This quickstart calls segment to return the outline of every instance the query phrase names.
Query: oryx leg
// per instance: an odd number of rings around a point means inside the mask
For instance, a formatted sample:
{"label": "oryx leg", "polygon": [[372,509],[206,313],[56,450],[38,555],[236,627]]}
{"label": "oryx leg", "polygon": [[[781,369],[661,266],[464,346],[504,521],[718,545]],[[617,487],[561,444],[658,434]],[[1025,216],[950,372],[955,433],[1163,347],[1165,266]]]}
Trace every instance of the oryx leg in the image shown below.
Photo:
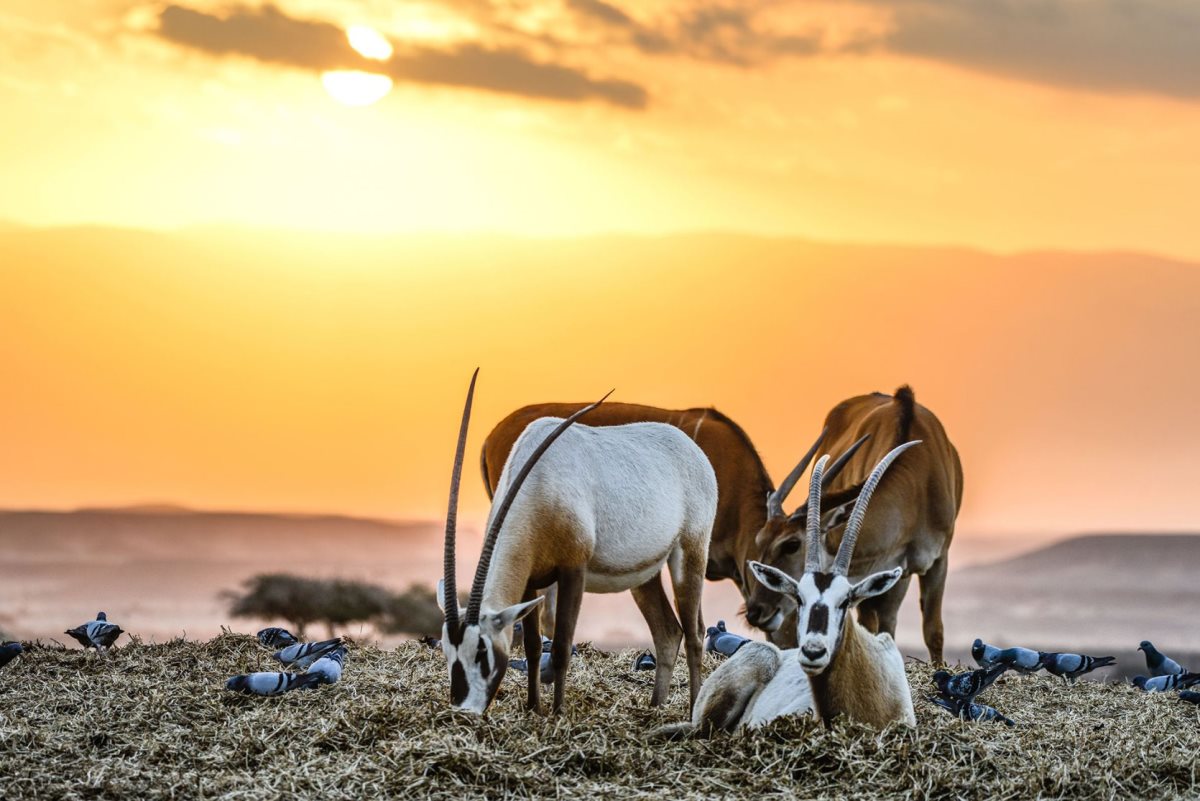
{"label": "oryx leg", "polygon": [[[555,715],[562,709],[567,674],[570,661],[575,629],[581,606],[585,584],[585,570],[581,568],[570,571],[563,570],[559,572],[557,587],[558,603],[553,641],[551,647],[551,664],[554,670],[554,698],[552,710]],[[539,673],[537,660],[540,659],[540,642],[534,653],[538,655],[530,659],[529,670],[531,674]]]}
{"label": "oryx leg", "polygon": [[879,627],[875,633],[886,632],[894,637],[897,625],[899,611],[911,582],[911,574],[902,576],[892,589],[883,595],[878,597],[877,612],[879,620]]}
{"label": "oryx leg", "polygon": [[947,557],[943,555],[937,559],[923,575],[919,576],[919,583],[923,634],[932,663],[943,663],[943,653],[944,635],[941,609],[947,571]]}
{"label": "oryx leg", "polygon": [[649,581],[630,590],[650,629],[654,645],[656,663],[655,686],[650,702],[650,706],[658,706],[665,702],[668,694],[674,666],[683,636],[681,627],[672,610],[662,584],[661,573],[656,573]]}
{"label": "oryx leg", "polygon": [[701,627],[701,605],[706,557],[706,549],[702,539],[699,544],[685,540],[668,557],[668,567],[671,574],[677,615],[682,624],[684,641],[689,674],[689,711],[693,708],[700,689],[704,641],[704,631]]}
{"label": "oryx leg", "polygon": [[[527,614],[522,622],[523,636],[523,645],[526,657],[528,669],[527,686],[527,701],[526,708],[540,714],[540,674],[541,638],[538,614]],[[534,599],[538,593],[528,586],[522,599],[523,603]]]}
{"label": "oryx leg", "polygon": [[556,613],[558,593],[558,585],[555,583],[537,592],[545,599],[541,605],[540,614],[542,631],[549,633],[555,632],[556,622]]}

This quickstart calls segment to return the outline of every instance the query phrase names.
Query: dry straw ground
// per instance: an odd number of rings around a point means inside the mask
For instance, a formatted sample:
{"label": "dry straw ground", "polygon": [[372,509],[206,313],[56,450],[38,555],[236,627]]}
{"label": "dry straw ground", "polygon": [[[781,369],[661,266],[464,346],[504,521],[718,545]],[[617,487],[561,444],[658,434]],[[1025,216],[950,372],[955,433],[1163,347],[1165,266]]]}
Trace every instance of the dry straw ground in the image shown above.
{"label": "dry straw ground", "polygon": [[[1083,683],[1072,688],[1049,676],[1007,677],[985,698],[1018,721],[1019,727],[962,723],[918,699],[918,729],[875,732],[844,722],[826,730],[808,720],[786,720],[753,734],[721,735],[707,741],[659,742],[646,737],[651,729],[684,716],[683,670],[668,708],[648,709],[650,674],[630,674],[631,652],[607,655],[585,646],[572,668],[568,713],[554,720],[523,712],[523,677],[510,671],[501,696],[485,721],[449,713],[443,656],[414,642],[391,650],[354,646],[340,684],[274,698],[242,697],[223,690],[224,679],[235,673],[268,668],[267,653],[249,636],[227,634],[207,643],[127,644],[106,658],[56,646],[34,647],[0,674],[0,787],[6,799],[312,798],[333,799],[448,797],[701,798],[751,796],[831,798],[1068,798],[1197,797],[1198,709],[1169,695],[1145,696],[1126,686]],[[911,663],[908,675],[917,694],[928,687],[929,668]]]}

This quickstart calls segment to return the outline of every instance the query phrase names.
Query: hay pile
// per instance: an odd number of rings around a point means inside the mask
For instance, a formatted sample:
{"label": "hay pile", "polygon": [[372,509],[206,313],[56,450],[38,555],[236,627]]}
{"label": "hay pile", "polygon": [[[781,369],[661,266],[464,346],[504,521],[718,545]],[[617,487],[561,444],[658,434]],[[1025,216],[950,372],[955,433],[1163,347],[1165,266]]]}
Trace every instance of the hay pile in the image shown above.
{"label": "hay pile", "polygon": [[[411,642],[389,651],[353,645],[340,684],[273,698],[245,697],[222,689],[230,674],[271,668],[266,653],[250,636],[227,634],[206,643],[128,644],[106,658],[72,649],[34,646],[0,676],[0,791],[12,799],[287,798],[548,797],[663,798],[781,795],[820,798],[1045,798],[1196,797],[1200,724],[1197,708],[1168,695],[1146,696],[1125,686],[1084,683],[1070,688],[1051,676],[1005,677],[983,697],[1022,725],[966,724],[917,699],[919,729],[875,732],[844,722],[827,731],[808,720],[784,720],[757,733],[675,743],[647,740],[647,731],[685,716],[684,660],[680,659],[672,702],[662,711],[647,708],[652,673],[630,674],[632,651],[608,656],[585,646],[572,666],[567,713],[559,719],[533,717],[523,712],[524,676],[513,671],[486,721],[449,713],[442,653]],[[929,685],[930,668],[915,663],[908,668],[915,696]]]}

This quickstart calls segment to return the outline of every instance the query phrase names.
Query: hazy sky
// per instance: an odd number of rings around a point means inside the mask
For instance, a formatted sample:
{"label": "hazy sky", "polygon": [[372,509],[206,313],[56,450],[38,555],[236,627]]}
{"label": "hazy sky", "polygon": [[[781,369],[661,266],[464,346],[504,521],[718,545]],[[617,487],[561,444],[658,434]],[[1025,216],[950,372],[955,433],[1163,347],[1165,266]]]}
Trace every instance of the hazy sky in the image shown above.
{"label": "hazy sky", "polygon": [[[615,231],[650,233],[713,229],[857,241],[959,243],[1003,249],[1032,247],[1127,248],[1200,258],[1194,219],[1200,133],[1200,6],[1192,0],[820,0],[762,2],[582,0],[279,0],[275,5],[189,0],[171,4],[118,0],[9,0],[0,6],[0,176],[0,218],[39,225],[87,222],[150,228],[214,221],[319,229],[477,231],[555,235]],[[332,99],[321,76],[337,69],[365,71],[394,81],[390,94],[371,106],[351,107]],[[373,28],[391,44],[391,57],[367,58],[351,47],[345,31],[355,25]]]}

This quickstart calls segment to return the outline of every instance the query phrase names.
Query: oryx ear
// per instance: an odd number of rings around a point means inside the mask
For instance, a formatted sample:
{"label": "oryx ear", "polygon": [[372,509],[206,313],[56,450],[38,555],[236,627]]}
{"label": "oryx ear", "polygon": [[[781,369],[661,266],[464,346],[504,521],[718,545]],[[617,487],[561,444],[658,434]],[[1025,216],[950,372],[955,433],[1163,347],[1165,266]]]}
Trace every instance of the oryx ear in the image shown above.
{"label": "oryx ear", "polygon": [[839,526],[844,524],[849,517],[853,507],[857,498],[852,498],[844,503],[834,507],[824,510],[822,514],[821,527],[821,532],[827,532]]}
{"label": "oryx ear", "polygon": [[893,588],[903,575],[903,568],[897,567],[890,570],[881,571],[868,576],[856,584],[851,589],[851,598],[852,604],[856,604],[866,599],[880,595]]}
{"label": "oryx ear", "polygon": [[[445,606],[444,602],[445,594],[444,580],[439,578],[436,588],[436,600],[439,608],[445,615]],[[460,618],[465,614],[465,611],[460,604],[458,611]]]}
{"label": "oryx ear", "polygon": [[798,582],[793,578],[777,568],[751,560],[747,564],[757,580],[770,590],[780,594],[799,598]]}
{"label": "oryx ear", "polygon": [[538,596],[532,600],[514,605],[495,613],[486,613],[480,616],[480,627],[486,626],[490,629],[489,633],[495,635],[511,626],[536,608],[543,600],[543,596]]}

